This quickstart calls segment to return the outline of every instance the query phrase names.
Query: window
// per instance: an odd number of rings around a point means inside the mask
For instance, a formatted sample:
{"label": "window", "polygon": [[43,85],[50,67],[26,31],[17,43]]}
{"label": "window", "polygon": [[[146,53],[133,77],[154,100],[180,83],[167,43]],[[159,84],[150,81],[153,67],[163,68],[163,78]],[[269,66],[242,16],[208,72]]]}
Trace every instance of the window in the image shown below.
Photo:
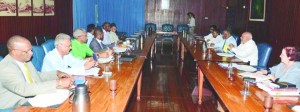
{"label": "window", "polygon": [[161,0],[161,7],[162,11],[164,9],[169,9],[169,0]]}

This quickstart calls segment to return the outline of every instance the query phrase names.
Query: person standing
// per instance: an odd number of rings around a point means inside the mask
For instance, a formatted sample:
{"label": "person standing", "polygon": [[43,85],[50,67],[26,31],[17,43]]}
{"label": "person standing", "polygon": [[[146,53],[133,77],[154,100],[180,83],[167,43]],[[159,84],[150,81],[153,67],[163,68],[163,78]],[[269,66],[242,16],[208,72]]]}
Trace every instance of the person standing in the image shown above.
{"label": "person standing", "polygon": [[189,12],[187,13],[188,17],[188,24],[187,24],[189,27],[189,32],[190,34],[194,34],[195,26],[196,26],[195,23],[196,23],[195,20],[195,15],[191,12]]}

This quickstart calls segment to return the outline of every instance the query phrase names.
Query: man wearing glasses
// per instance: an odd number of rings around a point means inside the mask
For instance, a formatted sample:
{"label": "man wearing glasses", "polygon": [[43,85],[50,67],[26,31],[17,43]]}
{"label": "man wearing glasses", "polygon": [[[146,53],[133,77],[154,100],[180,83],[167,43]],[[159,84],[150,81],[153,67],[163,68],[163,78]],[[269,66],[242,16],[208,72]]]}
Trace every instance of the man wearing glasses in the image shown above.
{"label": "man wearing glasses", "polygon": [[73,78],[66,74],[59,71],[39,73],[32,64],[30,60],[33,53],[31,50],[32,47],[30,42],[25,38],[21,36],[13,36],[7,41],[7,46],[9,50],[9,54],[0,62],[0,81],[4,90],[5,88],[7,92],[1,92],[0,95],[3,98],[9,98],[9,106],[7,102],[1,100],[0,104],[0,108],[13,108],[17,106],[21,105],[27,102],[27,98],[40,94],[55,92],[57,88],[63,89],[69,89],[73,83]]}

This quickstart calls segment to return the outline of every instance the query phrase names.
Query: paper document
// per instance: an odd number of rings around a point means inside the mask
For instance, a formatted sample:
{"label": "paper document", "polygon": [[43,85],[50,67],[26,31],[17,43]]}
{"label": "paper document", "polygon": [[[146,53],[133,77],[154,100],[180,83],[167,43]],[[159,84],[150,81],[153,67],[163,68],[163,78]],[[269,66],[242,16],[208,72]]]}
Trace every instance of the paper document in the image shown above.
{"label": "paper document", "polygon": [[239,70],[249,72],[253,72],[257,70],[257,69],[251,66],[247,65],[235,65],[237,66],[233,66]]}
{"label": "paper document", "polygon": [[234,54],[222,53],[217,53],[217,55],[224,57],[234,57]]}
{"label": "paper document", "polygon": [[88,70],[84,70],[86,71],[83,73],[79,73],[73,75],[89,75],[98,76],[98,73],[100,69],[101,68],[95,67],[92,68]]}
{"label": "paper document", "polygon": [[47,94],[41,94],[29,99],[28,102],[34,107],[47,107],[63,103],[69,96],[69,90],[61,89],[57,89],[56,92]]}

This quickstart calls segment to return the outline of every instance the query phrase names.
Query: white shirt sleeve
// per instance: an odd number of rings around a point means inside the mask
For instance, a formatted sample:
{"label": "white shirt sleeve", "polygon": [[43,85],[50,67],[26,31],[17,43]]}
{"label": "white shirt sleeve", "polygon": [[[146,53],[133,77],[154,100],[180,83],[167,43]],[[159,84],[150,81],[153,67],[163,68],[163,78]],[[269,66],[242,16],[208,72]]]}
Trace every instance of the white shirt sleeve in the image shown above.
{"label": "white shirt sleeve", "polygon": [[193,18],[190,18],[188,25],[190,27],[195,27],[195,18],[191,17]]}

